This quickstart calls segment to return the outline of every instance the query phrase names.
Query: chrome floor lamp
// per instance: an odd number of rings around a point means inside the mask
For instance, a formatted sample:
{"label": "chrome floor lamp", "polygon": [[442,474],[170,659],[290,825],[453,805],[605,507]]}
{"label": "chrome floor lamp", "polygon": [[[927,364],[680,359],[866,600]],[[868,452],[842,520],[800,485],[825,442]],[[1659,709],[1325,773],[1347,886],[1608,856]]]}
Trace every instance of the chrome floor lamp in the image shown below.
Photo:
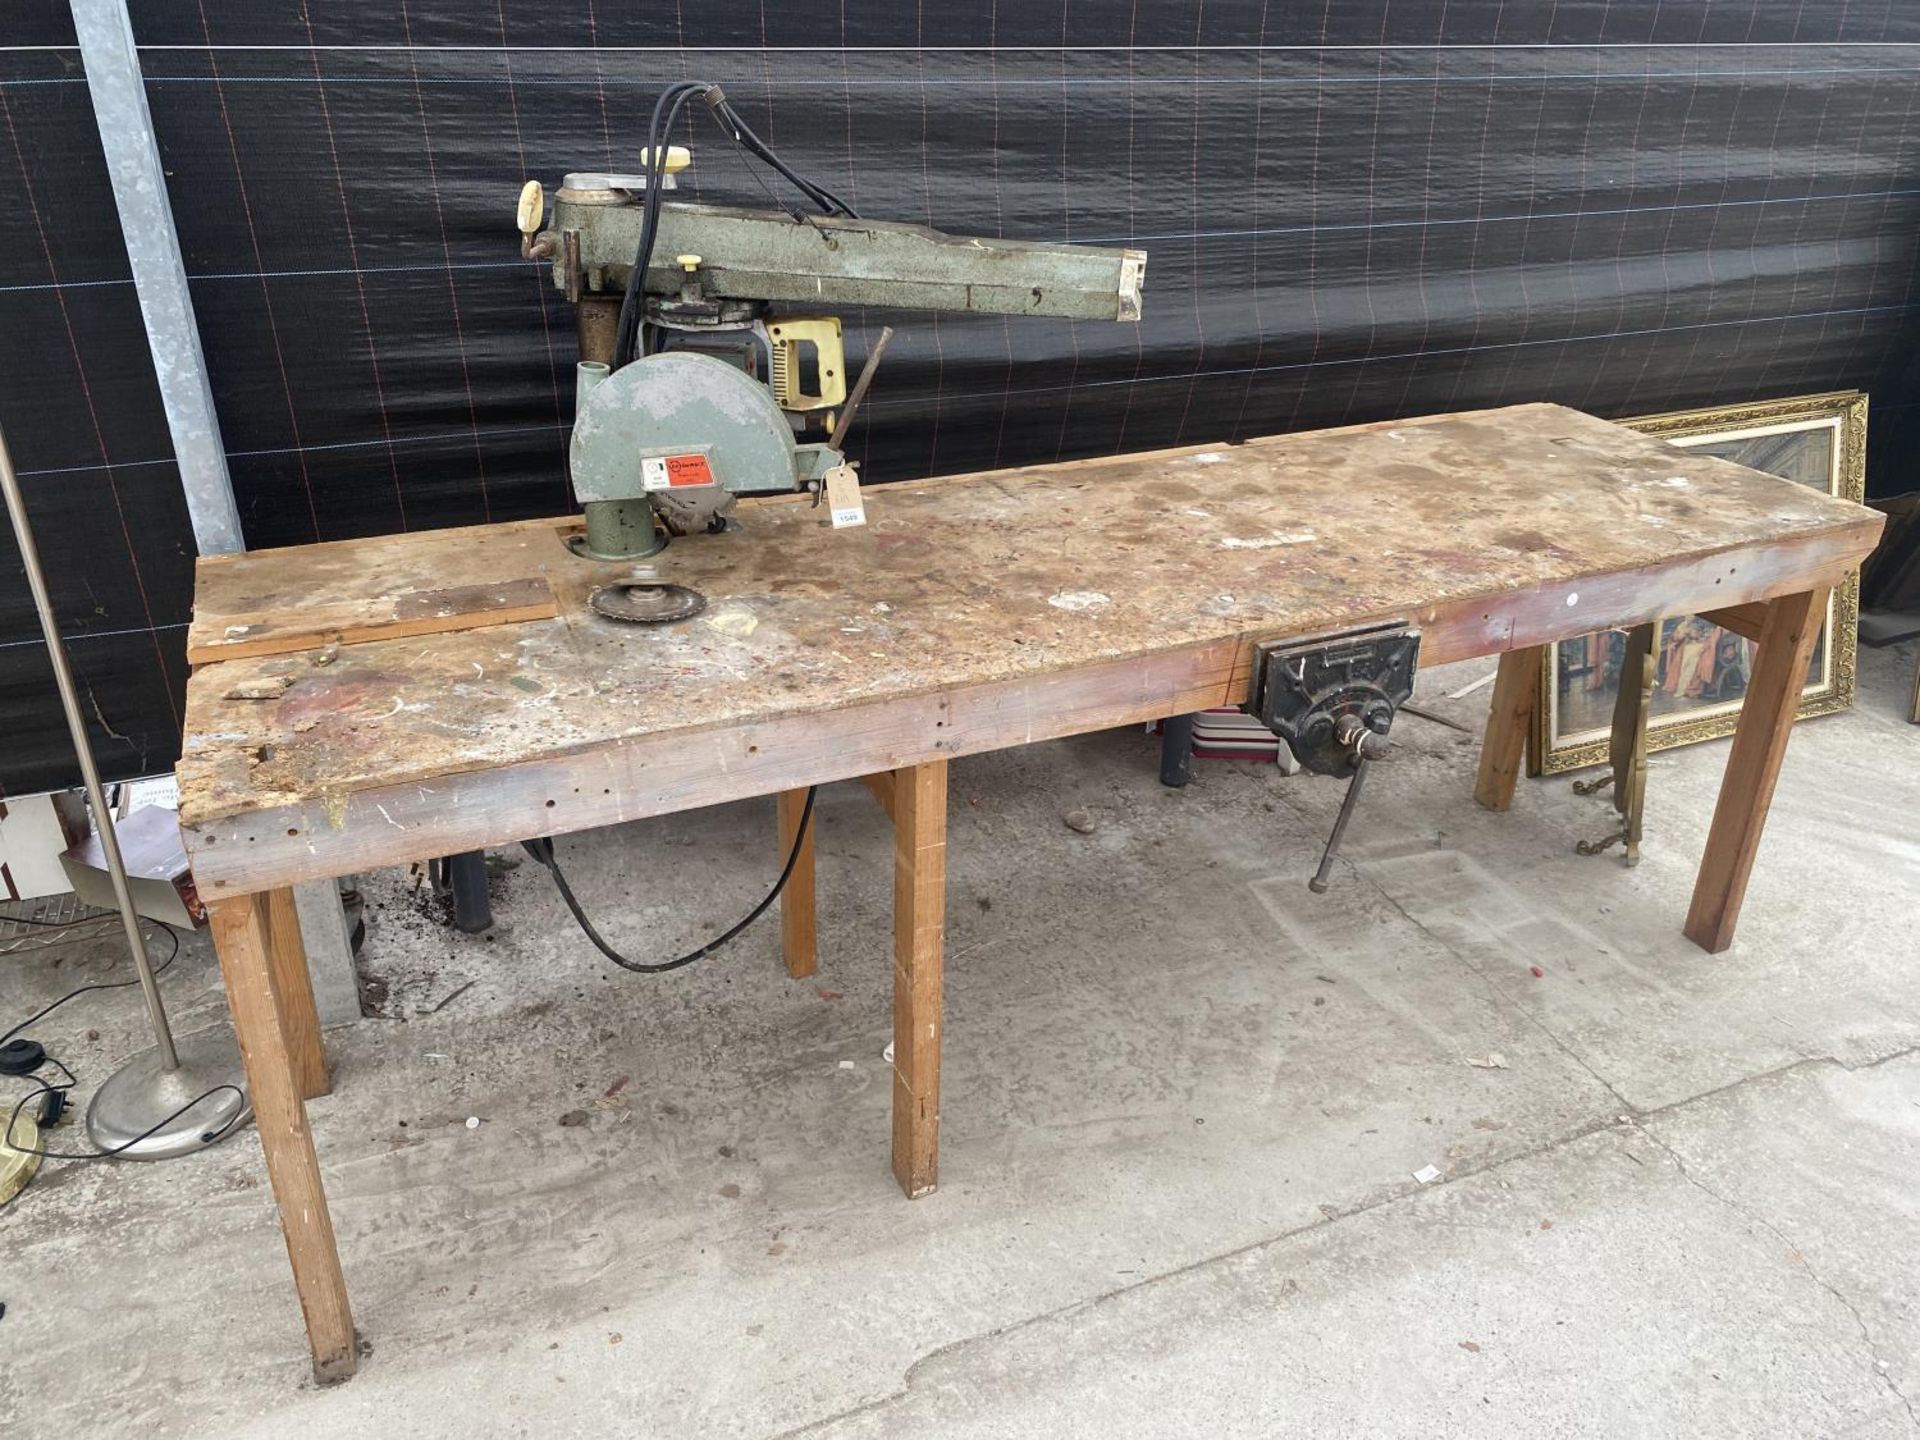
{"label": "chrome floor lamp", "polygon": [[169,1025],[130,890],[114,822],[83,719],[73,673],[54,610],[17,475],[4,436],[0,432],[0,484],[43,633],[65,715],[107,863],[126,938],[154,1031],[155,1047],[132,1058],[98,1088],[88,1109],[88,1135],[100,1151],[130,1158],[155,1159],[187,1153],[224,1139],[250,1119],[252,1109],[232,1028],[222,1024],[176,1040]]}

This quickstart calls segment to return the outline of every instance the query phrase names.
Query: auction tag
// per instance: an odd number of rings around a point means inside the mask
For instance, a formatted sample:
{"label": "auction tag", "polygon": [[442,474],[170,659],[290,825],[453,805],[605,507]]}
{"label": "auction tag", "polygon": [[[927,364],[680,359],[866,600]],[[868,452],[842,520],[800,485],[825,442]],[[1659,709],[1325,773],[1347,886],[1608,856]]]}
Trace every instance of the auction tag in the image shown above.
{"label": "auction tag", "polygon": [[865,521],[864,505],[857,474],[851,466],[842,463],[826,471],[824,481],[826,498],[833,528],[842,528],[863,525]]}
{"label": "auction tag", "polygon": [[701,486],[715,483],[706,455],[696,453],[661,457],[642,458],[642,490],[653,491],[684,486]]}

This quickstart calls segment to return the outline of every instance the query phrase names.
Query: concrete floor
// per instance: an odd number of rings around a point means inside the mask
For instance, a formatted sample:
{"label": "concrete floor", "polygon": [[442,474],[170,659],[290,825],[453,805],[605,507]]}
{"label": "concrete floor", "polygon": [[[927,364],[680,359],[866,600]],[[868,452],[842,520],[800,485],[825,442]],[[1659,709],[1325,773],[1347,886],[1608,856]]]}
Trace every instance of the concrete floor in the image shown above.
{"label": "concrete floor", "polygon": [[[1350,863],[1324,898],[1303,887],[1340,793],[1331,783],[1212,763],[1184,793],[1157,786],[1150,740],[1118,731],[954,765],[941,1190],[909,1205],[887,1174],[888,836],[857,785],[821,792],[822,973],[785,980],[771,923],[692,971],[650,980],[619,974],[588,949],[533,866],[501,878],[497,934],[474,941],[431,926],[392,873],[370,878],[369,969],[385,1015],[330,1034],[337,1090],[310,1108],[368,1360],[347,1385],[315,1390],[257,1143],[251,1133],[195,1158],[156,1165],[53,1165],[0,1216],[0,1425],[76,1435],[1084,1435],[1915,1435],[1920,1385],[1920,729],[1902,723],[1915,647],[1863,654],[1860,707],[1797,732],[1735,949],[1709,958],[1678,935],[1725,744],[1657,757],[1644,864],[1575,857],[1570,842],[1603,827],[1604,808],[1558,779],[1526,782],[1506,817],[1471,803],[1472,738],[1409,716],[1350,838]],[[657,955],[737,916],[773,871],[770,804],[761,801],[573,839],[562,850],[579,891],[622,944]],[[120,990],[84,997],[35,1032],[91,1083],[139,1043],[138,1006]],[[0,967],[0,1014],[20,1014],[86,979],[124,974],[104,945],[68,947]],[[223,1012],[216,973],[201,941],[164,982],[184,1031]],[[1445,699],[1482,664],[1423,676],[1424,702],[1478,726],[1487,695]],[[1061,823],[1078,806],[1099,822],[1088,836]]]}

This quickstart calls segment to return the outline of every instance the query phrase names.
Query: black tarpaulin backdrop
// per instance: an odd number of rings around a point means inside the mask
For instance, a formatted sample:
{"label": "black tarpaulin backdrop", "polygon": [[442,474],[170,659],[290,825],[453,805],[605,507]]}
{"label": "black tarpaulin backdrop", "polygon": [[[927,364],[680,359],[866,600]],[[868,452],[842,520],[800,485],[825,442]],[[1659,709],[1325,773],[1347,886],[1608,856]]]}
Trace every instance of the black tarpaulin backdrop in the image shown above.
{"label": "black tarpaulin backdrop", "polygon": [[[849,315],[851,364],[883,317],[900,330],[851,446],[876,481],[1544,398],[1614,416],[1858,385],[1873,392],[1873,490],[1909,488],[1920,10],[1893,0],[1745,5],[1393,0],[1314,6],[1067,1],[849,4],[838,13],[744,1],[626,7],[581,0],[262,7],[210,0],[137,5],[135,28],[245,530],[253,547],[562,511],[572,311],[518,255],[511,210],[522,178],[634,165],[654,94],[679,78],[715,79],[787,159],[870,214],[963,232],[1141,246],[1151,253],[1142,325]],[[65,8],[47,4],[0,35],[0,173],[16,200],[0,216],[0,409],[40,527],[105,764],[122,776],[167,768],[176,755],[193,546]],[[15,795],[73,781],[69,750],[10,539],[0,563],[0,785]],[[681,137],[696,146],[687,197],[764,204],[743,163],[703,117]]]}

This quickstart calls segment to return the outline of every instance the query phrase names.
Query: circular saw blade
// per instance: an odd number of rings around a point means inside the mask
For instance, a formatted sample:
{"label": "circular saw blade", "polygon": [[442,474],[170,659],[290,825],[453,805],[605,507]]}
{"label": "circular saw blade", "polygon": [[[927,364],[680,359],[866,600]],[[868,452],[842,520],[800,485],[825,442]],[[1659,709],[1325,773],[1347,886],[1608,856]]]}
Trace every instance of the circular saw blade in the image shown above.
{"label": "circular saw blade", "polygon": [[706,609],[706,597],[698,591],[680,585],[653,583],[620,583],[599,588],[591,594],[589,604],[595,612],[607,618],[627,623],[660,624],[691,618]]}

